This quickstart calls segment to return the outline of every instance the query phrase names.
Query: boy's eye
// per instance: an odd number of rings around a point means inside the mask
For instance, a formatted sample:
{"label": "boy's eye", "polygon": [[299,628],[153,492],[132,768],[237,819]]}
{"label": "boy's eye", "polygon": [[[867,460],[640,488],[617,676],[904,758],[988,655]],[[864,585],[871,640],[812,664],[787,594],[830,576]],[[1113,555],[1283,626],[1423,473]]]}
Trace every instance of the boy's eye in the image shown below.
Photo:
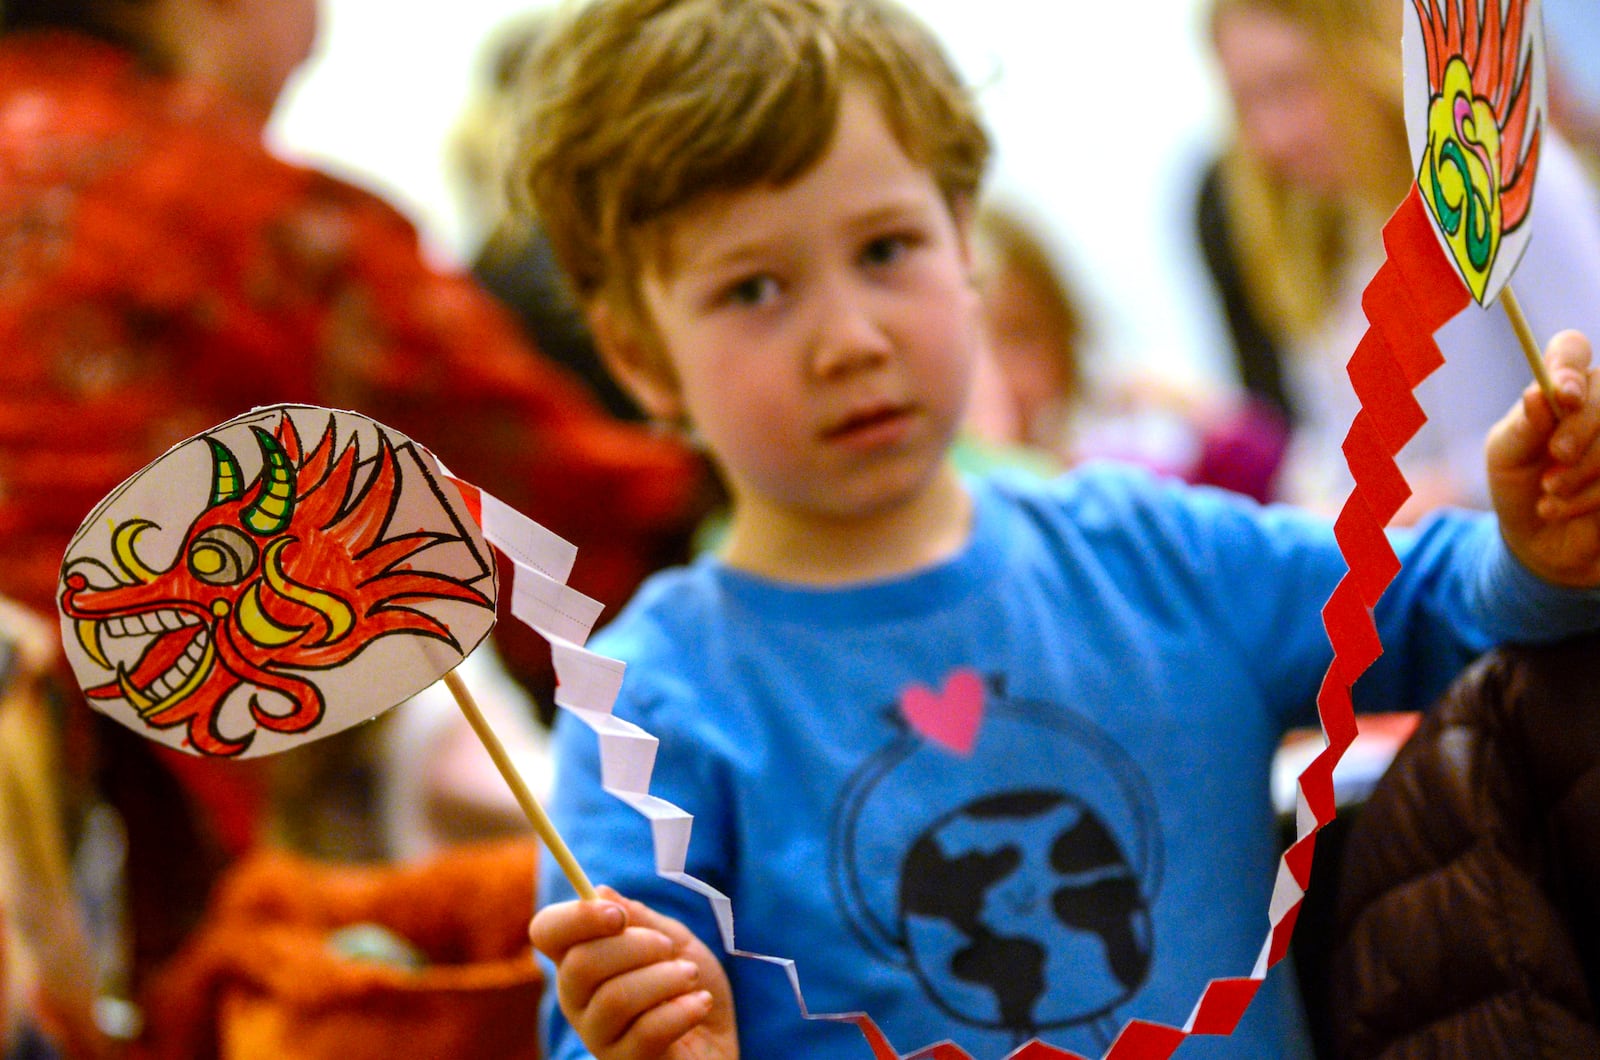
{"label": "boy's eye", "polygon": [[910,242],[907,237],[900,235],[878,237],[867,243],[862,253],[863,263],[870,265],[884,265],[893,263],[905,254]]}
{"label": "boy's eye", "polygon": [[759,275],[749,277],[736,282],[727,289],[724,298],[730,303],[742,306],[760,306],[770,301],[777,293],[777,283],[771,276]]}

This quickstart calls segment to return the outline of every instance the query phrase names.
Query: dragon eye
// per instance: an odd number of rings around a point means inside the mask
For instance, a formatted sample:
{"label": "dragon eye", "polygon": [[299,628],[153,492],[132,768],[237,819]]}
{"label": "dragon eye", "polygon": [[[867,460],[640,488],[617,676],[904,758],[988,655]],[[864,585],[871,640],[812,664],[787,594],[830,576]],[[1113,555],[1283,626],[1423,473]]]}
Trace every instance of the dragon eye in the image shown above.
{"label": "dragon eye", "polygon": [[191,542],[188,551],[188,565],[191,572],[201,581],[213,585],[231,585],[242,581],[255,567],[258,556],[257,546],[245,533],[234,527],[218,526],[204,531]]}

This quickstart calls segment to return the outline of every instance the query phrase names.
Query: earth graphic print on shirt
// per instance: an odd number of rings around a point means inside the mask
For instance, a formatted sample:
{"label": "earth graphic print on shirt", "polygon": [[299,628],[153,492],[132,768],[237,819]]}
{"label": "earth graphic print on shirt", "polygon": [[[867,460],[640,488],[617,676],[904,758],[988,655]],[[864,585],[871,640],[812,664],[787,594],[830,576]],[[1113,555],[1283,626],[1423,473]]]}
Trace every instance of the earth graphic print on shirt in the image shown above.
{"label": "earth graphic print on shirt", "polygon": [[1108,1047],[1121,1023],[1117,1011],[1146,984],[1154,956],[1150,909],[1161,883],[1162,850],[1155,804],[1144,776],[1124,752],[1091,722],[1059,705],[1009,698],[1002,677],[985,677],[981,726],[967,761],[952,769],[952,751],[897,705],[888,708],[899,734],[856,769],[835,808],[830,843],[830,881],[845,920],[868,950],[913,974],[931,1003],[956,1023],[1009,1035],[1019,1045],[1036,1035],[1054,1042],[1069,1036],[1096,1050]]}

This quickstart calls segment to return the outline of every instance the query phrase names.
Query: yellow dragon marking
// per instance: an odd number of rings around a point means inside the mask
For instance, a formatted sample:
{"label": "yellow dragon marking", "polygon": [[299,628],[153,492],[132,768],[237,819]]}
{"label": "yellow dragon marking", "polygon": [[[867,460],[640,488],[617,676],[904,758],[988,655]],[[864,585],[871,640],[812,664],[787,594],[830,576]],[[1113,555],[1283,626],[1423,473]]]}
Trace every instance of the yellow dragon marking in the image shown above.
{"label": "yellow dragon marking", "polygon": [[266,579],[275,591],[320,613],[329,621],[329,633],[324,642],[336,641],[346,634],[355,626],[355,615],[349,605],[334,595],[301,585],[289,579],[282,569],[278,556],[293,538],[280,538],[268,546],[263,557],[263,568]]}

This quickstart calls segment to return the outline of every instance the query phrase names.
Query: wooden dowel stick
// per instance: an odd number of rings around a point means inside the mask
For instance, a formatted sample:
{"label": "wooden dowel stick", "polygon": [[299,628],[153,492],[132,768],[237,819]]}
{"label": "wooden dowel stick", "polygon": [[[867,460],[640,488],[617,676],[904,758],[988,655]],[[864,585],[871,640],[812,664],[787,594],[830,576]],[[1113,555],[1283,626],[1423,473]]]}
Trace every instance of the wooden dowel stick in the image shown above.
{"label": "wooden dowel stick", "polygon": [[444,680],[459,706],[510,788],[523,811],[577,893],[584,901],[597,899],[595,889],[549,818],[522,778],[497,735],[480,710],[463,680],[454,670],[445,675]]}
{"label": "wooden dowel stick", "polygon": [[1508,317],[1532,372],[1553,412],[1559,417],[1561,409],[1557,403],[1553,382],[1545,366],[1539,346],[1513,289],[1508,283],[1502,290],[1498,300]]}

